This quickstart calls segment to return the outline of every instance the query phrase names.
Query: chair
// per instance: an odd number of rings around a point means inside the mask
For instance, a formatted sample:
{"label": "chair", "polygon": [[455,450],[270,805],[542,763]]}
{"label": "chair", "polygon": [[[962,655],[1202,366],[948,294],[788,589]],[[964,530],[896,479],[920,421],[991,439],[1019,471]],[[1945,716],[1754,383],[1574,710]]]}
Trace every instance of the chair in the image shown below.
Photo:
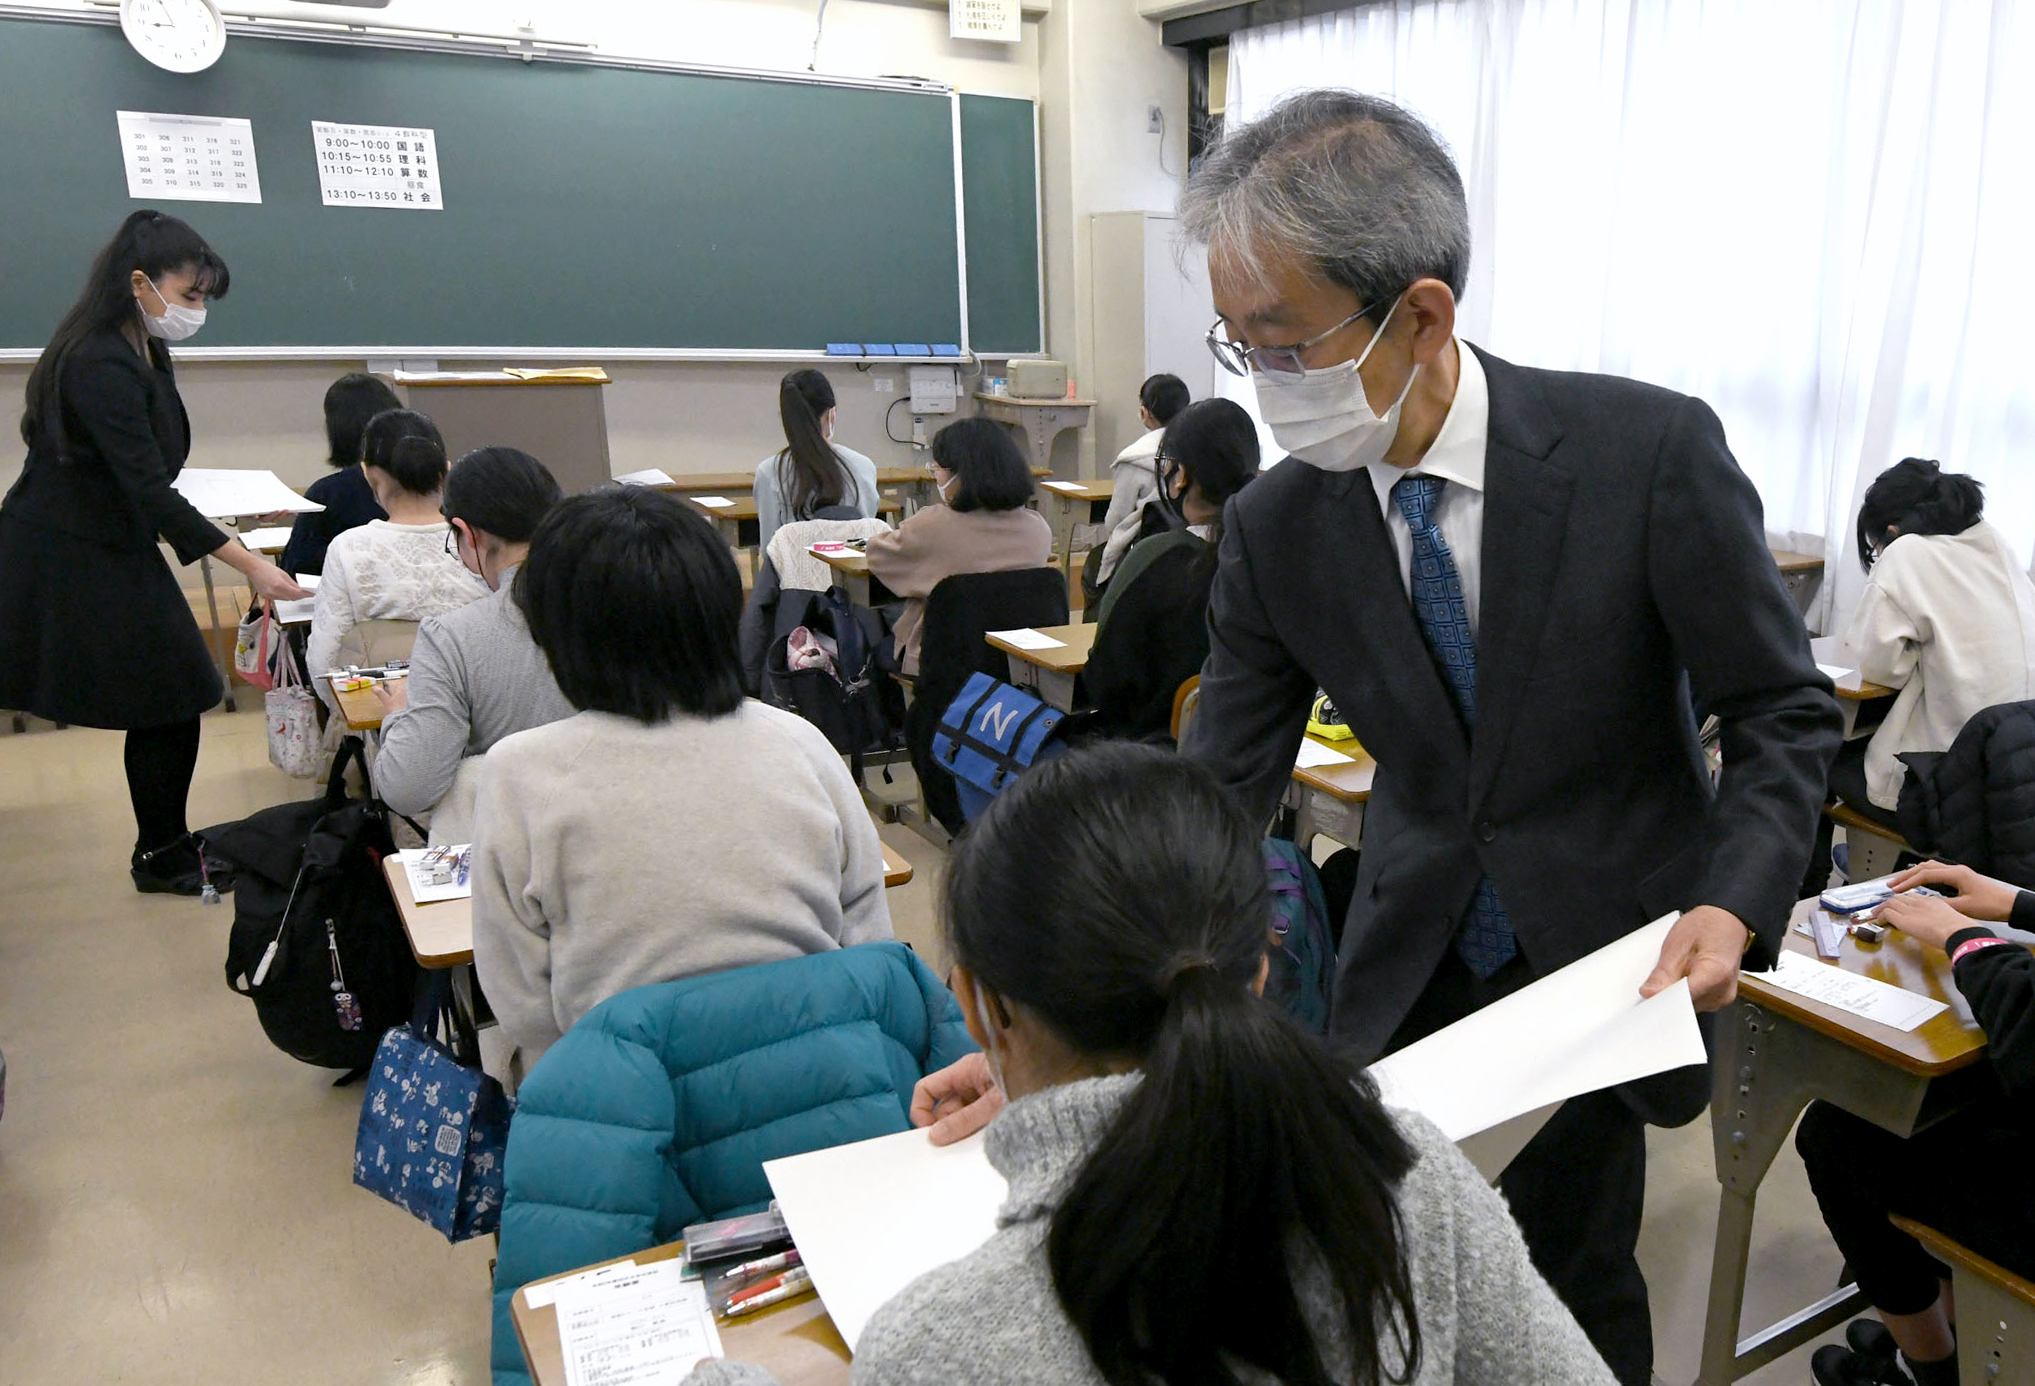
{"label": "chair", "polygon": [[951,833],[959,833],[964,821],[951,776],[933,762],[932,743],[940,718],[973,674],[982,671],[1002,681],[1008,678],[1007,657],[984,640],[987,631],[1067,624],[1070,612],[1066,577],[1059,569],[1050,567],[951,576],[938,583],[926,599],[918,673],[906,719],[906,739],[927,811]]}
{"label": "chair", "polygon": [[1960,1386],[1978,1386],[2035,1380],[2035,1283],[2008,1271],[1931,1228],[1904,1216],[1894,1215],[1890,1219],[1896,1227],[1916,1240],[1929,1254],[1952,1269],[1952,1288],[1957,1318]]}
{"label": "chair", "polygon": [[1848,874],[1852,880],[1861,881],[1877,879],[1897,871],[1901,855],[1921,856],[1895,830],[1876,821],[1841,801],[1831,801],[1823,812],[1835,824],[1844,828],[1849,849]]}
{"label": "chair", "polygon": [[1200,674],[1196,674],[1183,681],[1174,697],[1170,728],[1176,746],[1180,742],[1198,708]]}
{"label": "chair", "polygon": [[529,1386],[509,1308],[514,1292],[529,1281],[679,1239],[686,1225],[762,1209],[771,1199],[764,1161],[907,1130],[914,1083],[974,1050],[953,996],[904,944],[886,941],[638,988],[611,997],[588,1013],[536,1063],[519,1088],[504,1163],[505,1193],[495,1280],[492,1361],[496,1386]]}
{"label": "chair", "polygon": [[341,664],[364,668],[381,666],[392,660],[408,660],[413,650],[420,622],[411,620],[374,619],[357,623],[341,640],[339,658]]}

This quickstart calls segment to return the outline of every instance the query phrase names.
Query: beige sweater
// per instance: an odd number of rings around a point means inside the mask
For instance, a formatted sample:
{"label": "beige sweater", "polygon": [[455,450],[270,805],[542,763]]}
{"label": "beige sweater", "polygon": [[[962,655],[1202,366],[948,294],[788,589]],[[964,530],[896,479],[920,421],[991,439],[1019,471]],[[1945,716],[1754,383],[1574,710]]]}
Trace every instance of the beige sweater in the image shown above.
{"label": "beige sweater", "polygon": [[487,754],[475,810],[473,923],[475,969],[507,1040],[522,1049],[525,1068],[593,1006],[630,988],[893,937],[877,831],[841,758],[816,728],[792,714],[751,701],[714,720],[680,715],[656,726],[593,710],[506,737]]}
{"label": "beige sweater", "polygon": [[2001,536],[1982,521],[1959,535],[1905,535],[1896,537],[1876,561],[1845,638],[1865,679],[1901,690],[1868,746],[1865,765],[1870,800],[1881,809],[1894,810],[1906,768],[1895,756],[1910,751],[1945,751],[1971,715],[1989,706],[2035,698],[2035,590]]}
{"label": "beige sweater", "polygon": [[1031,509],[956,511],[942,504],[923,508],[890,533],[871,536],[866,549],[869,569],[890,591],[908,601],[893,630],[905,674],[917,674],[925,599],[940,581],[959,574],[995,572],[1047,566],[1051,558],[1052,529],[1043,517]]}

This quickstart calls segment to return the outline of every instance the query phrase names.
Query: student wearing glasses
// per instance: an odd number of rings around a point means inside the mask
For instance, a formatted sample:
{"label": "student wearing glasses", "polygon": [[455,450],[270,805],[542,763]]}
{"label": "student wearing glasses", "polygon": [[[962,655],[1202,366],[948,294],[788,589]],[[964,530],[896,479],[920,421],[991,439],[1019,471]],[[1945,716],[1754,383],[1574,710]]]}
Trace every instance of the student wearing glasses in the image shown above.
{"label": "student wearing glasses", "polygon": [[[1446,147],[1415,115],[1380,97],[1317,90],[1292,96],[1209,151],[1182,196],[1182,228],[1207,246],[1217,324],[1209,339],[1225,367],[1253,377],[1261,414],[1291,459],[1256,480],[1228,506],[1209,616],[1210,651],[1182,753],[1212,768],[1255,822],[1267,821],[1285,791],[1316,689],[1326,692],[1378,766],[1364,834],[1390,849],[1364,852],[1341,944],[1330,1031],[1362,1062],[1412,1042],[1669,913],[1680,911],[1644,993],[1686,980],[1699,1012],[1729,1004],[1742,967],[1771,968],[1806,866],[1842,719],[1766,544],[1759,500],[1703,402],[1623,378],[1521,368],[1458,340],[1456,310],[1471,270],[1464,186]],[[1688,1123],[1709,1105],[1709,1071],[1698,1066],[1569,1100],[1500,1180],[1538,1265],[1626,1386],[1648,1386],[1654,1352],[1646,1287],[1635,1255],[1646,1179],[1645,1124]],[[1697,736],[1699,710],[1721,721],[1724,772],[1713,787]]]}
{"label": "student wearing glasses", "polygon": [[321,696],[336,710],[336,700],[324,673],[367,662],[369,653],[357,629],[369,621],[417,622],[461,607],[483,596],[487,589],[453,553],[453,533],[440,508],[448,466],[440,433],[426,416],[411,410],[389,410],[374,417],[363,432],[361,470],[388,519],[372,521],[337,536],[328,547],[323,576],[318,586],[306,656],[307,670]]}

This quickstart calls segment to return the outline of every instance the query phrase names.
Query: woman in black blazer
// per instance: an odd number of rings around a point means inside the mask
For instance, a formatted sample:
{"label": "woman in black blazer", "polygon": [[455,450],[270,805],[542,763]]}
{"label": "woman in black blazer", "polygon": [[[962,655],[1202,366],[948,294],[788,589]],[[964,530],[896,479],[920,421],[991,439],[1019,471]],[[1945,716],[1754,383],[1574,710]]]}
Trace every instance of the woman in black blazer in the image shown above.
{"label": "woman in black blazer", "polygon": [[131,866],[137,890],[198,895],[206,868],[185,824],[185,804],[197,757],[200,715],[223,696],[219,676],[181,589],[156,549],[160,538],[185,565],[209,554],[245,575],[256,594],[275,599],[307,596],[287,574],[211,524],[171,484],[189,454],[189,429],[165,343],[189,337],[203,323],[206,302],[228,290],[227,266],[186,223],[146,209],[130,215],[93,264],[85,292],[60,323],[29,378],[21,432],[29,448],[23,472],[0,506],[0,706],[80,725],[126,730],[125,767],[138,831]]}

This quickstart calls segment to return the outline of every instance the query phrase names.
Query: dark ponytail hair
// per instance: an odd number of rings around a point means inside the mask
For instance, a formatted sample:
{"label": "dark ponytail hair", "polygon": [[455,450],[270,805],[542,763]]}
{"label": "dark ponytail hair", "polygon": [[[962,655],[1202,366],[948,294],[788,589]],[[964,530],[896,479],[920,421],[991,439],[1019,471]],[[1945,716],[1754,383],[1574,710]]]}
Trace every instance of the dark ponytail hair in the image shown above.
{"label": "dark ponytail hair", "polygon": [[535,456],[508,446],[488,446],[468,452],[452,465],[444,483],[441,510],[448,520],[459,519],[475,529],[512,544],[528,543],[542,520],[563,498],[561,487],[549,470]]}
{"label": "dark ponytail hair", "polygon": [[1980,521],[1983,508],[1983,484],[1969,475],[1944,473],[1937,461],[1908,457],[1881,473],[1867,490],[1856,521],[1856,541],[1862,568],[1869,572],[1880,550],[1891,540],[1890,529],[1902,534],[1956,535]]}
{"label": "dark ponytail hair", "polygon": [[1102,1375],[1115,1386],[1237,1382],[1233,1363],[1248,1363],[1294,1386],[1325,1386],[1331,1378],[1296,1285],[1296,1272],[1316,1264],[1336,1289],[1358,1386],[1413,1378],[1421,1344],[1394,1189],[1415,1161],[1367,1078],[1251,990],[1266,956],[1272,910],[1257,832],[1200,765],[1154,747],[1117,742],[1078,748],[1034,768],[995,800],[953,851],[944,894],[952,954],[995,996],[1022,1005],[1079,1054],[1137,1062],[1144,1077],[1070,1186],[1051,1221],[1046,1251],[1057,1295]]}
{"label": "dark ponytail hair", "polygon": [[[1256,427],[1248,413],[1232,400],[1217,397],[1186,405],[1165,428],[1158,455],[1159,496],[1172,512],[1184,519],[1179,500],[1171,496],[1172,479],[1184,473],[1187,483],[1199,489],[1202,499],[1220,509],[1258,475],[1260,449]],[[1221,536],[1221,515],[1210,526],[1209,544],[1200,561],[1214,563]]]}
{"label": "dark ponytail hair", "polygon": [[822,509],[854,500],[855,483],[845,464],[826,437],[820,420],[837,402],[829,379],[816,369],[802,369],[788,373],[780,383],[780,415],[788,445],[777,458],[778,483],[786,514],[795,519],[810,519]]}
{"label": "dark ponytail hair", "polygon": [[[128,215],[112,239],[93,260],[82,293],[60,321],[28,378],[21,431],[24,442],[33,447],[44,432],[62,450],[59,379],[67,358],[90,335],[132,324],[140,331],[141,319],[130,277],[137,268],[157,285],[168,272],[190,271],[208,300],[225,297],[231,278],[223,259],[183,220],[145,208]],[[149,360],[158,368],[167,368],[170,358],[165,341],[142,334]]]}
{"label": "dark ponytail hair", "polygon": [[410,409],[389,409],[373,417],[362,431],[362,462],[388,473],[406,492],[427,496],[441,489],[447,475],[446,453],[440,432],[428,416]]}

